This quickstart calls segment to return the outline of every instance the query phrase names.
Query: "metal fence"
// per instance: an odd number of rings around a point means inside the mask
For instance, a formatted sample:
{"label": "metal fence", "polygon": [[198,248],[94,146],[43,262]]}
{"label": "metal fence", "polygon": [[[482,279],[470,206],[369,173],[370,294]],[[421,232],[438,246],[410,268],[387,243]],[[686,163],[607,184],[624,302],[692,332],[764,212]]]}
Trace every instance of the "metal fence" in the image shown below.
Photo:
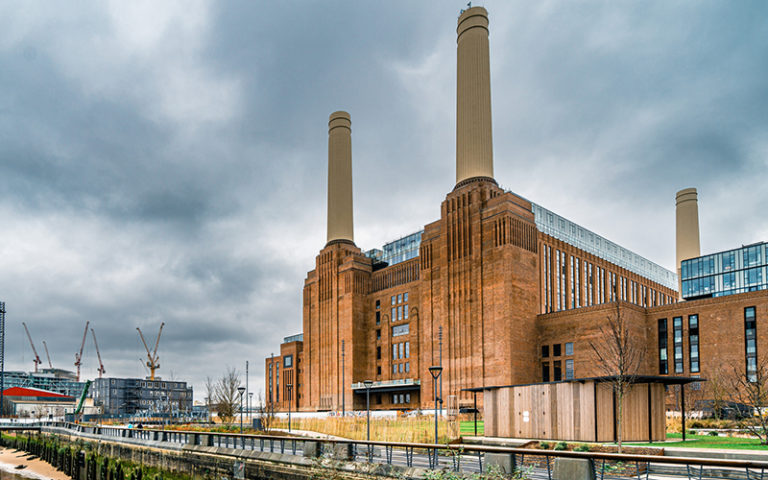
{"label": "metal fence", "polygon": [[567,458],[587,460],[597,479],[669,479],[676,478],[699,479],[723,479],[768,480],[768,462],[763,461],[625,454],[528,449],[478,445],[452,444],[447,445],[334,439],[314,439],[299,437],[210,432],[191,432],[187,431],[81,425],[65,422],[45,422],[36,427],[45,432],[71,434],[137,444],[151,444],[156,447],[178,448],[190,445],[218,447],[232,451],[222,453],[236,458],[245,452],[257,451],[304,456],[326,456],[344,460],[429,469],[443,469],[470,474],[481,472],[502,459],[515,469],[525,474],[527,478],[552,480],[556,461]]}

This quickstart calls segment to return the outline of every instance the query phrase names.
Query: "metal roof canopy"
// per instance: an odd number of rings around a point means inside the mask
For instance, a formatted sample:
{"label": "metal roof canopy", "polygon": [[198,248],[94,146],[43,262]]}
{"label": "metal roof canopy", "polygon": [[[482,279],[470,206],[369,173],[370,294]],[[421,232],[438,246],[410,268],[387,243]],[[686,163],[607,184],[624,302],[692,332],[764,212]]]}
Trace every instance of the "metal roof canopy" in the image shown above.
{"label": "metal roof canopy", "polygon": [[[504,385],[477,387],[461,389],[461,391],[474,392],[481,392],[485,390],[526,386],[576,382],[583,383],[588,381],[592,381],[600,383],[609,383],[615,380],[618,376],[603,376],[599,377],[592,377],[564,380],[552,382],[544,382],[521,384]],[[706,381],[706,379],[698,377],[666,376],[640,375],[629,378],[632,383],[660,383],[666,385],[683,385],[696,382]]]}

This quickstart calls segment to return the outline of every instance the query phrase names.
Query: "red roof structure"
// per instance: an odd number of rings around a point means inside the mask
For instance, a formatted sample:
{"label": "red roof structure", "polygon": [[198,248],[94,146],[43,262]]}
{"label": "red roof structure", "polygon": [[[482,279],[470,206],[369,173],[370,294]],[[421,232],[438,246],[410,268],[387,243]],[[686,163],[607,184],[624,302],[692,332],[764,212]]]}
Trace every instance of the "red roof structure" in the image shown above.
{"label": "red roof structure", "polygon": [[21,387],[12,387],[5,390],[3,393],[5,397],[31,397],[51,399],[68,400],[74,401],[74,397],[65,395],[55,392],[35,388]]}

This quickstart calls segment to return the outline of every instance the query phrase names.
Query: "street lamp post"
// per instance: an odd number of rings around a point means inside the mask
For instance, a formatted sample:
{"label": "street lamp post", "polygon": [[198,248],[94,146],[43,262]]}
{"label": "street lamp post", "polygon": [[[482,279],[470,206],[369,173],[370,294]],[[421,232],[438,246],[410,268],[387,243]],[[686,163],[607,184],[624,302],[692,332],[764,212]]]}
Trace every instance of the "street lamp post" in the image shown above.
{"label": "street lamp post", "polygon": [[345,381],[344,377],[345,371],[345,341],[342,339],[341,346],[342,371],[342,419],[345,415]]}
{"label": "street lamp post", "polygon": [[292,389],[293,384],[290,383],[286,384],[286,385],[288,392],[288,431],[290,434],[291,430],[291,411]]}
{"label": "street lamp post", "polygon": [[240,397],[240,434],[244,433],[243,432],[243,395],[246,389],[246,388],[241,386],[237,389],[239,393]]}
{"label": "street lamp post", "polygon": [[367,440],[370,441],[370,389],[374,382],[370,380],[365,380],[363,383],[366,389],[366,400],[367,422]]}
{"label": "street lamp post", "polygon": [[[366,389],[366,401],[367,423],[367,441],[371,442],[370,441],[370,389],[374,382],[370,380],[364,380],[363,383]],[[368,450],[369,458],[371,455],[371,446],[372,445],[368,444]]]}
{"label": "street lamp post", "polygon": [[[429,371],[433,379],[433,387],[435,406],[435,444],[438,445],[438,402],[442,400],[438,396],[437,389],[438,379],[440,378],[442,371],[443,367],[438,365],[429,367]],[[437,465],[437,449],[435,449],[435,465]]]}

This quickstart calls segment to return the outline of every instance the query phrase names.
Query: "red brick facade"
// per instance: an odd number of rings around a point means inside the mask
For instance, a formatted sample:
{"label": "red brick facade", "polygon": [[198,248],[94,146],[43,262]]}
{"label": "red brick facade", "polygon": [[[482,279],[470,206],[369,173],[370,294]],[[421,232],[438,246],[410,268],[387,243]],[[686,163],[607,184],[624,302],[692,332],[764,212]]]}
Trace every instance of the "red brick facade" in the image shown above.
{"label": "red brick facade", "polygon": [[[303,341],[281,345],[280,361],[293,354],[293,366],[282,366],[276,409],[287,410],[287,382],[294,384],[292,408],[303,410],[341,410],[343,396],[346,410],[365,408],[364,379],[376,382],[370,391],[373,409],[399,409],[427,408],[433,403],[432,380],[428,368],[439,363],[438,331],[442,327],[443,399],[451,406],[469,405],[473,398],[463,388],[544,381],[544,364],[554,381],[556,364],[563,379],[570,359],[574,378],[600,375],[589,344],[599,340],[598,323],[615,313],[614,292],[637,337],[647,349],[642,374],[659,375],[658,319],[667,318],[669,375],[706,375],[707,370],[723,362],[745,364],[743,308],[756,306],[760,339],[768,333],[764,319],[768,317],[768,292],[759,292],[678,303],[674,291],[536,230],[530,203],[497,187],[493,181],[481,179],[458,186],[442,203],[440,219],[425,226],[419,257],[374,271],[372,261],[351,243],[332,243],[319,252],[314,270],[309,272],[304,285]],[[699,315],[700,372],[690,372],[688,316]],[[682,317],[683,371],[675,372],[673,318]],[[544,345],[549,350],[547,358],[541,355]],[[270,391],[270,377],[267,373],[266,392]]]}

